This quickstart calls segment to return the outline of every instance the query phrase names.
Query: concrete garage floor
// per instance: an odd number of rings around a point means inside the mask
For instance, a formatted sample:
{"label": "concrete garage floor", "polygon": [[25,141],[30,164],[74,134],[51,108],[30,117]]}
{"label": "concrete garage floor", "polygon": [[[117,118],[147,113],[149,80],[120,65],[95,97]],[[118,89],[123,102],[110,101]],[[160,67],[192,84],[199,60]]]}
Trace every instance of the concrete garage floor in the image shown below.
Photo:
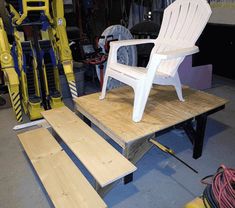
{"label": "concrete garage floor", "polygon": [[[108,207],[119,208],[180,208],[186,203],[202,193],[204,186],[200,183],[200,179],[207,175],[212,174],[216,171],[220,164],[224,164],[229,167],[235,167],[235,81],[219,77],[214,77],[212,89],[206,90],[211,93],[229,99],[230,103],[226,105],[226,109],[210,116],[207,125],[203,153],[202,157],[197,160],[192,159],[192,146],[184,133],[179,131],[172,131],[160,137],[159,140],[176,151],[177,155],[200,172],[196,174],[173,158],[153,147],[137,164],[138,169],[135,173],[133,182],[126,185],[119,183],[104,199]],[[16,133],[12,129],[17,123],[11,109],[2,109],[0,112],[0,208],[46,208],[53,207],[32,168],[17,138]]]}

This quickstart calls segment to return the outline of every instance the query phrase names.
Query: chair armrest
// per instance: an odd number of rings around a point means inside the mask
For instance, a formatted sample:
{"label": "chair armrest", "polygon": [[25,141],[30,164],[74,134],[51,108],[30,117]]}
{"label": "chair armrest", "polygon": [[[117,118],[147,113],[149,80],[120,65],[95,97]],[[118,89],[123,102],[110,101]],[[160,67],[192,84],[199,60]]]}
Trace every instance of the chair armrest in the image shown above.
{"label": "chair armrest", "polygon": [[115,41],[110,42],[110,49],[108,59],[107,65],[108,63],[108,65],[112,63],[117,63],[117,52],[120,47],[125,46],[137,45],[140,44],[155,43],[156,39],[133,39],[129,40],[125,40]]}
{"label": "chair armrest", "polygon": [[124,40],[114,41],[110,42],[110,46],[119,47],[124,46],[137,45],[142,44],[153,43],[157,40],[155,39],[133,39],[129,40]]}
{"label": "chair armrest", "polygon": [[193,46],[193,47],[184,48],[168,51],[163,52],[159,52],[153,55],[154,56],[156,56],[156,58],[165,59],[169,59],[183,57],[199,52],[199,48],[197,46]]}

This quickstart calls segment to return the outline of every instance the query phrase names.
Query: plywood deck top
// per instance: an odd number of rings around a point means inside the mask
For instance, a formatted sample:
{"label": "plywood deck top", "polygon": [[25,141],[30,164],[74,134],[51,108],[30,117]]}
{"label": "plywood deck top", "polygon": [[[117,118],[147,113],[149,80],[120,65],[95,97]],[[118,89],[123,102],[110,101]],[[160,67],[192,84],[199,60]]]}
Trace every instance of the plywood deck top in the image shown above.
{"label": "plywood deck top", "polygon": [[42,113],[43,116],[61,138],[73,152],[88,170],[100,185],[102,187],[103,187],[133,172],[136,170],[136,167],[115,149],[93,130],[79,118],[76,114],[71,111],[66,107],[59,108],[43,112]]}
{"label": "plywood deck top", "polygon": [[40,128],[41,129],[32,130],[25,133],[19,134],[18,136],[25,150],[41,181],[53,203],[56,208],[105,208],[107,207],[101,198],[96,192],[83,175],[68,156],[61,148],[60,146],[46,129]]}
{"label": "plywood deck top", "polygon": [[186,102],[180,102],[177,97],[174,88],[169,86],[154,86],[151,91],[151,93],[146,106],[143,118],[139,123],[132,122],[133,96],[133,90],[129,87],[124,87],[108,91],[104,100],[99,100],[100,93],[91,94],[86,96],[79,97],[75,99],[76,109],[89,119],[121,146],[124,148],[127,144],[158,131],[165,129],[213,109],[221,106],[227,103],[227,100],[207,93],[186,88],[183,89],[183,95]]}

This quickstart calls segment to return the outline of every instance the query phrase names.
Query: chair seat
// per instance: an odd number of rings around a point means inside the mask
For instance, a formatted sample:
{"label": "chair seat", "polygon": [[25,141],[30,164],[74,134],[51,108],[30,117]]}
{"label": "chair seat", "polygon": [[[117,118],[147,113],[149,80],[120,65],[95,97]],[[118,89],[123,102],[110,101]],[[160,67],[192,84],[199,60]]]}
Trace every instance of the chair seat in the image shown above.
{"label": "chair seat", "polygon": [[156,76],[159,76],[163,78],[167,78],[172,77],[170,75],[159,71],[157,71],[156,74]]}
{"label": "chair seat", "polygon": [[125,65],[119,63],[115,63],[115,64],[110,65],[110,69],[111,69],[116,72],[133,78],[136,79],[143,79],[143,76],[147,75],[147,69],[143,67],[136,67]]}
{"label": "chair seat", "polygon": [[[128,76],[132,77],[136,79],[143,79],[143,75],[147,75],[147,68],[141,67],[136,67],[125,65],[119,63],[115,63],[110,66],[110,68],[118,73],[121,73]],[[169,78],[170,76],[169,74],[163,73],[161,70],[156,72],[156,76],[160,76],[164,78]],[[115,70],[116,69],[118,70]]]}

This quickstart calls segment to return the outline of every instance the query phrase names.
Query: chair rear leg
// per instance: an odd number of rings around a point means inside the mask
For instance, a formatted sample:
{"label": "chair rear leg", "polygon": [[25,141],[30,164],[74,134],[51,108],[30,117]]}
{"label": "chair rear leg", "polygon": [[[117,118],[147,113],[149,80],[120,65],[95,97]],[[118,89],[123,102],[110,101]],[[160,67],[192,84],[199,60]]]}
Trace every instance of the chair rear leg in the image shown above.
{"label": "chair rear leg", "polygon": [[182,88],[180,84],[180,86],[176,85],[174,86],[179,100],[183,102],[185,101],[182,94]]}
{"label": "chair rear leg", "polygon": [[109,77],[105,74],[104,81],[103,82],[102,91],[100,96],[99,99],[104,99],[106,94],[106,91],[108,80]]}
{"label": "chair rear leg", "polygon": [[173,79],[174,86],[179,100],[183,102],[184,101],[185,101],[182,94],[182,87],[180,79],[178,73],[176,73]]}

